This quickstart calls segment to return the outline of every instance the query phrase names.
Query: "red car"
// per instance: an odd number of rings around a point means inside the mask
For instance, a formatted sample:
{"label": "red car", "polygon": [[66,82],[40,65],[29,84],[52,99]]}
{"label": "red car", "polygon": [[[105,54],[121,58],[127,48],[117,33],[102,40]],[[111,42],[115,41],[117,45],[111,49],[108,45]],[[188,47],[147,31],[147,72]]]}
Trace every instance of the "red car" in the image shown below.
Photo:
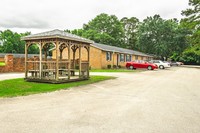
{"label": "red car", "polygon": [[155,64],[150,63],[143,61],[134,61],[130,62],[127,62],[126,64],[126,68],[131,69],[144,68],[150,70],[158,69],[158,66]]}

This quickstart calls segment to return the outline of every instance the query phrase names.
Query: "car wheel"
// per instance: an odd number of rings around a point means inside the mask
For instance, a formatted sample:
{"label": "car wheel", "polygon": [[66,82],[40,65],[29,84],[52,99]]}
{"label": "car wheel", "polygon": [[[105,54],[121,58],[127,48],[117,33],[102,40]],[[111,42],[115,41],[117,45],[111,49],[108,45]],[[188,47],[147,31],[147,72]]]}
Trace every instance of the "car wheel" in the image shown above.
{"label": "car wheel", "polygon": [[166,68],[162,65],[160,65],[159,67],[160,69],[164,69]]}
{"label": "car wheel", "polygon": [[148,70],[152,70],[152,67],[150,66],[147,67]]}
{"label": "car wheel", "polygon": [[131,70],[135,68],[133,66],[129,66],[129,70],[130,68]]}

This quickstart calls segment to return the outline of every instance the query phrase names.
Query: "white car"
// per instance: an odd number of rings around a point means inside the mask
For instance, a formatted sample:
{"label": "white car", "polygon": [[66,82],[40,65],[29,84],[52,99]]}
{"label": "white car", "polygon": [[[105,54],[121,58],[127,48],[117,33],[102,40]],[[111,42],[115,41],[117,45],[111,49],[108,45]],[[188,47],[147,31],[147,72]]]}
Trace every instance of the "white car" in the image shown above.
{"label": "white car", "polygon": [[161,69],[170,68],[170,66],[171,68],[170,63],[161,61],[162,60],[151,60],[150,62],[155,64]]}

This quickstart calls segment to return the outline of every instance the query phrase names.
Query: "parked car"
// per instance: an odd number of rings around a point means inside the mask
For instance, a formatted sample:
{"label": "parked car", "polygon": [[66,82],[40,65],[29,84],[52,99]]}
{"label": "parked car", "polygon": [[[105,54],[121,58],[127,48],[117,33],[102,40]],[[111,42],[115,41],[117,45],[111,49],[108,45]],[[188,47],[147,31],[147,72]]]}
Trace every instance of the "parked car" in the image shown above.
{"label": "parked car", "polygon": [[143,68],[146,69],[151,70],[158,69],[158,66],[155,64],[153,64],[148,62],[142,61],[140,61],[136,60],[138,61],[127,62],[126,64],[126,68],[131,69]]}
{"label": "parked car", "polygon": [[172,66],[179,66],[179,64],[175,61],[171,61],[170,64]]}
{"label": "parked car", "polygon": [[160,69],[163,69],[171,67],[170,64],[171,63],[160,61],[162,60],[152,60],[148,62],[156,64]]}
{"label": "parked car", "polygon": [[177,62],[178,65],[184,65],[184,63],[182,62]]}

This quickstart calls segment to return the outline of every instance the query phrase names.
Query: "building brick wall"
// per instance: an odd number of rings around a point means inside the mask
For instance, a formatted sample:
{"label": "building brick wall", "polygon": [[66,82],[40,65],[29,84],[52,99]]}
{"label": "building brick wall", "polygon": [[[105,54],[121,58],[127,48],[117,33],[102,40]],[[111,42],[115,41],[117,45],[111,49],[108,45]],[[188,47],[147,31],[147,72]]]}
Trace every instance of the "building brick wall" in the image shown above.
{"label": "building brick wall", "polygon": [[[88,54],[86,49],[84,48],[82,48],[81,51],[82,55],[80,56],[82,56],[82,60],[85,61],[89,58],[87,58],[87,54]],[[62,59],[68,59],[68,48],[65,48],[62,53]],[[56,59],[56,50],[53,50],[52,53],[52,59]],[[75,59],[77,59],[79,58],[79,49],[76,50]],[[73,52],[74,51],[70,50],[70,59],[73,59]],[[59,57],[58,55],[59,59],[60,57],[60,52],[58,52]]]}
{"label": "building brick wall", "polygon": [[90,67],[93,69],[101,69],[102,67],[102,59],[103,61],[102,57],[103,59],[102,55],[102,51],[94,47],[90,47]]}
{"label": "building brick wall", "polygon": [[[102,61],[101,65],[102,64],[101,68],[105,69],[105,67],[106,69],[108,65],[111,65],[112,67],[113,63],[113,58],[111,61],[107,61],[106,58],[106,51],[102,51],[102,53],[101,58],[102,56],[101,60],[102,58],[101,63]],[[113,57],[113,54],[112,55]]]}

